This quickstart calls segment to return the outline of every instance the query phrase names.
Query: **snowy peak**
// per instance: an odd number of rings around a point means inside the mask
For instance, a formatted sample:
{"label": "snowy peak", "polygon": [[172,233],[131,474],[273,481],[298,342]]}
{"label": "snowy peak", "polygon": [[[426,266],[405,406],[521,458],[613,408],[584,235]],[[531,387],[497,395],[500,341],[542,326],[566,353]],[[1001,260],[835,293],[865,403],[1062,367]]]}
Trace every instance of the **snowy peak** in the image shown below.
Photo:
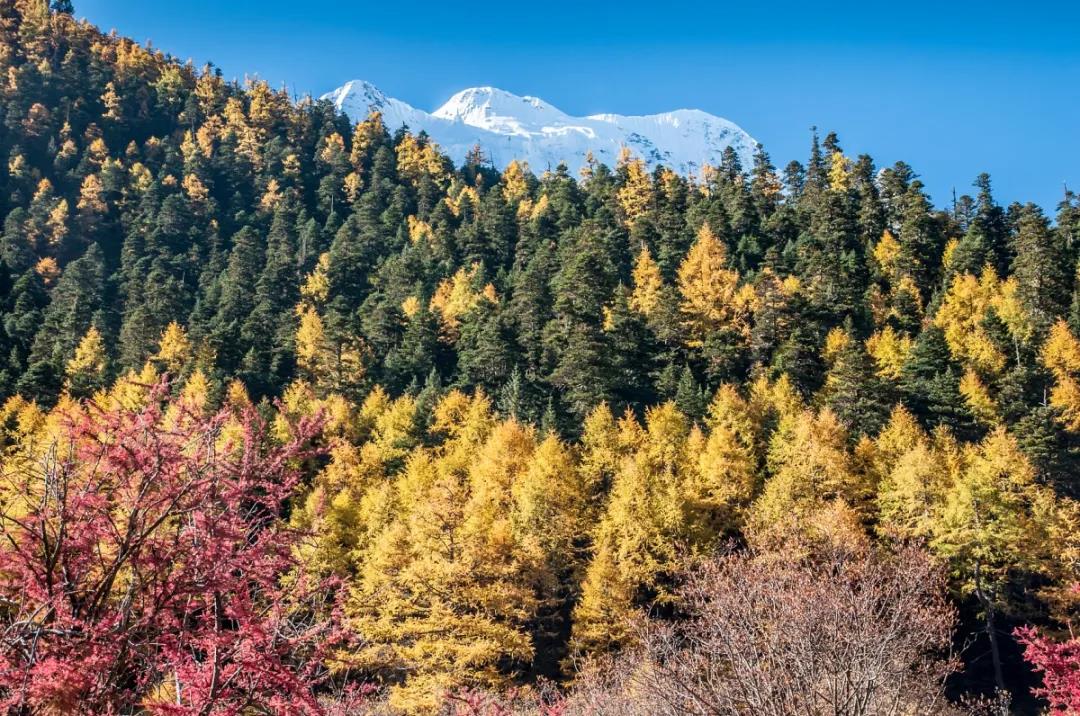
{"label": "snowy peak", "polygon": [[523,97],[492,87],[469,88],[453,95],[447,102],[434,112],[433,116],[501,133],[526,135],[541,128],[544,124],[558,124],[569,118],[558,109],[538,98],[527,96]]}
{"label": "snowy peak", "polygon": [[333,102],[336,107],[355,121],[363,121],[373,110],[381,113],[386,126],[392,131],[402,126],[407,126],[417,132],[423,129],[428,120],[428,114],[396,99],[386,96],[379,88],[368,82],[360,80],[353,80],[322,97]]}
{"label": "snowy peak", "polygon": [[386,102],[387,98],[379,89],[369,82],[361,80],[352,80],[326,96],[339,105],[345,99],[352,97],[359,101],[366,101],[372,106],[381,106]]}
{"label": "snowy peak", "polygon": [[651,166],[664,165],[685,175],[696,173],[706,164],[717,166],[725,149],[731,147],[749,169],[756,142],[733,122],[698,110],[681,110],[646,116],[603,114],[575,118],[537,97],[519,96],[494,87],[468,88],[457,93],[431,114],[385,95],[373,84],[356,79],[323,96],[357,122],[374,110],[381,112],[387,128],[392,132],[405,125],[415,132],[424,131],[458,164],[477,144],[496,167],[503,168],[512,160],[526,161],[538,173],[564,162],[575,173],[585,164],[588,154],[613,167],[624,145]]}

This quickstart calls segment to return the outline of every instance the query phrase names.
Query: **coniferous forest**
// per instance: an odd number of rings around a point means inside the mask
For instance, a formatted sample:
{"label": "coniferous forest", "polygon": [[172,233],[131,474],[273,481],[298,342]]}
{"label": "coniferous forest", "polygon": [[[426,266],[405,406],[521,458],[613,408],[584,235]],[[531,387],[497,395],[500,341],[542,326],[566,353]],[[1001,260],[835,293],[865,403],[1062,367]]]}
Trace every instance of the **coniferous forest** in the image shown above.
{"label": "coniferous forest", "polygon": [[64,0],[0,0],[0,705],[10,714],[825,714],[1080,713],[1080,642],[1070,635],[1080,604],[1080,197],[1067,191],[1053,216],[1034,204],[998,205],[988,175],[944,206],[930,200],[915,168],[847,154],[835,133],[812,134],[807,159],[776,168],[763,148],[746,167],[734,155],[689,179],[626,154],[617,166],[493,168],[479,149],[457,168],[423,135],[388,131],[377,113],[354,125],[328,102],[294,98],[259,81],[237,83],[76,19]]}

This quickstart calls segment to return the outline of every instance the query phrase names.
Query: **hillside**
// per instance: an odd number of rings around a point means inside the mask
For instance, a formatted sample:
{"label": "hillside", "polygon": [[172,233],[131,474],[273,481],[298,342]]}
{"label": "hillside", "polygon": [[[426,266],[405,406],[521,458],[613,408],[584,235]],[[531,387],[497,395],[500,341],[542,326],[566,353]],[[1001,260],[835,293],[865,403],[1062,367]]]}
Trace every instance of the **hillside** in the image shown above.
{"label": "hillside", "polygon": [[[14,714],[92,713],[509,714],[791,713],[962,713],[961,698],[1008,694],[1017,713],[1037,713],[1038,666],[1060,665],[1054,699],[1080,692],[1068,634],[1080,600],[1080,198],[1067,192],[1053,221],[1033,204],[998,205],[986,174],[947,208],[933,206],[913,167],[846,155],[838,135],[814,136],[806,159],[777,170],[764,148],[725,146],[716,163],[688,173],[631,153],[572,171],[444,153],[431,137],[399,130],[415,110],[384,97],[377,113],[348,118],[330,100],[295,101],[261,82],[229,83],[212,67],[195,68],[33,0],[0,3],[0,707]],[[435,114],[453,123],[532,120],[462,96]],[[526,99],[543,116],[558,110]]]}

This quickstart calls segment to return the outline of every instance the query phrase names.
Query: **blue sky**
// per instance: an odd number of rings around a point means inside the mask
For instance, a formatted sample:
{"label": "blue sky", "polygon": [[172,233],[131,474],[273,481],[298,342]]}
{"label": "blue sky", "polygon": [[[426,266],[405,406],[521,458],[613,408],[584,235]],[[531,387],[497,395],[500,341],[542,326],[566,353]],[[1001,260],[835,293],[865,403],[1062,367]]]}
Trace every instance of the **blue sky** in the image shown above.
{"label": "blue sky", "polygon": [[572,115],[608,111],[635,115],[691,106],[734,120],[765,146],[778,166],[807,155],[811,125],[837,132],[847,154],[870,153],[881,166],[902,159],[916,168],[939,206],[949,202],[954,188],[963,194],[980,171],[991,172],[999,202],[1036,201],[1052,212],[1066,184],[1080,191],[1080,3],[929,2],[875,3],[871,1],[819,4],[800,2],[566,2],[330,2],[326,0],[187,0],[180,2],[136,0],[76,0],[76,15],[195,62],[213,61],[229,78],[256,75],[300,93],[322,94],[350,79],[369,79],[388,94],[430,111],[462,87],[489,85],[541,97]]}

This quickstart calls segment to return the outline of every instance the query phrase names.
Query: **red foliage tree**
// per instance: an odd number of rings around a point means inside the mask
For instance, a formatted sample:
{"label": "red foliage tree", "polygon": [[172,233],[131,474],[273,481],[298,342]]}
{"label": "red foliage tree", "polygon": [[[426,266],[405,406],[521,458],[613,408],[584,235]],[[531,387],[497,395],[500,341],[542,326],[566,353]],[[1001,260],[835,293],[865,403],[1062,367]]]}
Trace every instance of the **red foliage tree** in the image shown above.
{"label": "red foliage tree", "polygon": [[1061,642],[1056,642],[1040,635],[1034,628],[1028,627],[1016,630],[1016,636],[1023,645],[1025,659],[1043,676],[1044,688],[1034,690],[1035,694],[1048,700],[1055,713],[1080,714],[1080,639],[1074,638]]}
{"label": "red foliage tree", "polygon": [[292,555],[296,537],[280,519],[283,506],[299,479],[297,468],[319,426],[312,420],[295,427],[296,439],[284,446],[271,443],[256,413],[166,416],[159,392],[143,410],[103,409],[92,404],[64,410],[50,444],[33,449],[30,459],[0,470],[0,627],[0,707],[14,714],[63,713],[128,713],[138,709],[160,714],[316,713],[320,710],[311,688],[322,679],[320,652],[335,641],[333,591],[298,574]]}

